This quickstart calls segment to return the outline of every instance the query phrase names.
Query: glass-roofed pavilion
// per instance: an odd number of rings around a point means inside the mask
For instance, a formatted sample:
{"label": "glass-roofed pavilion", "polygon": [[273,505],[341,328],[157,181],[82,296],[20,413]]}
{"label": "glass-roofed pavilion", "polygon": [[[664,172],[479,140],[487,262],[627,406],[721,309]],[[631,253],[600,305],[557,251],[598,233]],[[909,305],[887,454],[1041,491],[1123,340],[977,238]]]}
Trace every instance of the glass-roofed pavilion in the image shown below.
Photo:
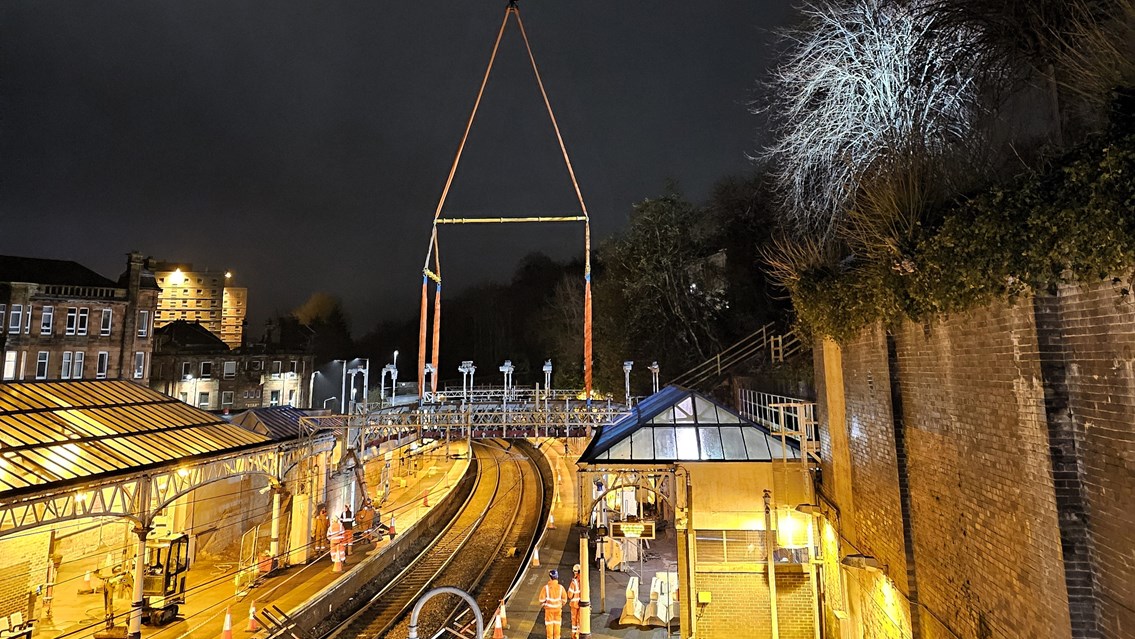
{"label": "glass-roofed pavilion", "polygon": [[786,439],[786,446],[765,428],[741,416],[736,412],[696,392],[676,386],[669,386],[645,399],[627,415],[602,429],[583,453],[579,461],[587,464],[611,462],[654,464],[683,461],[764,462],[787,459],[799,459],[800,453],[795,441]]}

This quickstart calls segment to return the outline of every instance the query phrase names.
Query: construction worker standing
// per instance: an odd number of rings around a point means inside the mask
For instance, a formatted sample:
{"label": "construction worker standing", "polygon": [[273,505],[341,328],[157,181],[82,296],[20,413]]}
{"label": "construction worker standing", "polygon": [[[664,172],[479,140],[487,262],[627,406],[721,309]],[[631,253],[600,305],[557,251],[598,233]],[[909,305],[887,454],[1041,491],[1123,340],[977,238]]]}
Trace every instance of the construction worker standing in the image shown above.
{"label": "construction worker standing", "polygon": [[546,639],[560,639],[562,620],[562,608],[567,602],[568,595],[566,591],[558,581],[558,570],[553,569],[549,571],[550,578],[541,591],[540,603],[543,608],[545,617]]}
{"label": "construction worker standing", "polygon": [[572,639],[579,639],[580,625],[581,621],[580,616],[580,602],[581,592],[580,573],[581,567],[578,563],[573,566],[573,576],[568,588],[567,593],[571,618],[571,627]]}

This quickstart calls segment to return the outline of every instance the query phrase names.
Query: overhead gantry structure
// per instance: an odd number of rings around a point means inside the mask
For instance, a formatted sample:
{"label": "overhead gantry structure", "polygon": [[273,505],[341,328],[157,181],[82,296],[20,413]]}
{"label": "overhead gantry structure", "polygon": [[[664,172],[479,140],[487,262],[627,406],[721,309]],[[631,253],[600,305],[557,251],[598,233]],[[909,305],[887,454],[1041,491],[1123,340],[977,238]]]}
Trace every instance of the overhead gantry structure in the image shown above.
{"label": "overhead gantry structure", "polygon": [[[584,323],[583,332],[584,387],[586,399],[589,403],[592,395],[592,312],[590,246],[590,221],[585,202],[542,80],[515,0],[508,5],[493,46],[489,61],[463,134],[433,217],[433,224],[423,270],[421,297],[419,343],[417,374],[419,393],[424,395],[427,359],[435,372],[430,378],[432,392],[436,392],[439,366],[442,281],[438,237],[438,226],[452,224],[555,223],[582,223],[584,232]],[[510,216],[461,218],[442,218],[442,212],[495,62],[502,36],[512,17],[514,17],[558,143],[580,208],[578,215],[522,217]],[[429,324],[428,286],[430,281],[434,282],[433,320],[431,348],[427,354],[427,331]]]}

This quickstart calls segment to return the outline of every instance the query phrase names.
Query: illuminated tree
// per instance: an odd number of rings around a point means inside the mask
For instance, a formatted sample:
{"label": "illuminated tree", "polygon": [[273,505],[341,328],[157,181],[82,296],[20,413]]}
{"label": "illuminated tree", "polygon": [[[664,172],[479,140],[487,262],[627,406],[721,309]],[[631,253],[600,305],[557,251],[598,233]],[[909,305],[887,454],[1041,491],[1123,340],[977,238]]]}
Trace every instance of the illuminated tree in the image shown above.
{"label": "illuminated tree", "polygon": [[774,97],[767,107],[777,125],[777,138],[769,149],[784,202],[785,215],[798,231],[833,239],[870,181],[896,184],[894,175],[924,170],[972,134],[981,89],[976,72],[980,65],[963,42],[971,33],[960,29],[946,33],[938,29],[924,8],[929,0],[826,0],[803,7],[805,26],[789,34],[788,60],[776,69],[772,81]]}

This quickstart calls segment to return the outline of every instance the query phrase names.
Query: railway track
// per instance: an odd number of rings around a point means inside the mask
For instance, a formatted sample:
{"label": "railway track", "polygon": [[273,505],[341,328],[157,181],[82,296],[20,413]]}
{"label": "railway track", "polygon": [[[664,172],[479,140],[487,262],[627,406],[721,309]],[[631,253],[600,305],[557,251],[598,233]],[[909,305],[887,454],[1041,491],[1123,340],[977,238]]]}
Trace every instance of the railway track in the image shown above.
{"label": "railway track", "polygon": [[[537,466],[523,447],[493,441],[474,444],[478,475],[477,483],[463,508],[446,531],[360,610],[330,632],[322,635],[328,639],[400,639],[408,636],[408,614],[423,592],[437,586],[452,586],[473,594],[484,614],[489,617],[522,567],[521,563],[537,529],[544,496],[543,483]],[[469,617],[461,614],[456,596],[438,596],[426,603],[419,618],[419,637],[431,637],[448,624],[467,624]]]}

